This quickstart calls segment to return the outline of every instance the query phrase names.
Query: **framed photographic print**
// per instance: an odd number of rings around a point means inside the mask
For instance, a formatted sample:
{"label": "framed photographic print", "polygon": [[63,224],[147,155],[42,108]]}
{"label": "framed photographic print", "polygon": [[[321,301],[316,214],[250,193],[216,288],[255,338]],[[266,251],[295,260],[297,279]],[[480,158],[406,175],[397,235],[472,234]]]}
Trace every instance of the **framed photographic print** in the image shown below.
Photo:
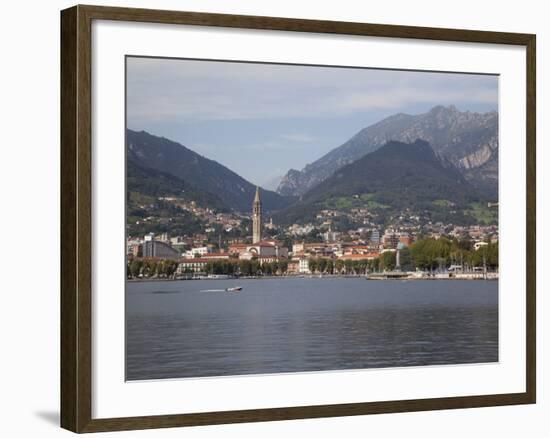
{"label": "framed photographic print", "polygon": [[61,12],[61,234],[61,426],[75,433],[535,403],[535,35],[281,18],[85,6],[76,6]]}

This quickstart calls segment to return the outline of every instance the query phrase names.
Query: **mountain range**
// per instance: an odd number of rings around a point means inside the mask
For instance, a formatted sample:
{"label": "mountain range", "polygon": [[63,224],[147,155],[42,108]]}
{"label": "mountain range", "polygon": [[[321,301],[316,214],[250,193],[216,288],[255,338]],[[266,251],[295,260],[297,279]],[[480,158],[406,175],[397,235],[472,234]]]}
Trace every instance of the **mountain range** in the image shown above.
{"label": "mountain range", "polygon": [[292,223],[312,220],[321,210],[334,208],[341,209],[349,209],[355,207],[366,207],[382,219],[387,216],[398,215],[405,211],[427,217],[434,221],[442,220],[457,223],[466,223],[474,221],[472,216],[468,217],[468,212],[474,205],[484,203],[491,199],[486,193],[473,187],[456,167],[447,161],[441,160],[435,153],[429,143],[421,140],[410,143],[392,141],[348,165],[343,166],[332,175],[305,193],[299,201],[276,215],[276,221],[283,223]]}
{"label": "mountain range", "polygon": [[[299,171],[291,169],[282,180],[277,191],[260,189],[264,210],[280,224],[311,222],[322,209],[348,210],[366,206],[381,222],[407,211],[429,220],[470,223],[484,213],[485,219],[495,222],[495,212],[487,213],[487,202],[498,199],[498,116],[496,112],[480,113],[458,111],[455,107],[438,106],[421,115],[396,114],[362,130],[345,143]],[[137,214],[143,214],[139,207],[163,196],[176,196],[219,211],[249,212],[256,186],[218,162],[207,158],[176,142],[141,131],[127,130],[127,181],[129,208]]]}
{"label": "mountain range", "polygon": [[[209,201],[207,206],[218,208],[223,205],[227,209],[239,211],[249,211],[255,194],[256,186],[221,164],[202,156],[180,144],[162,137],[155,136],[143,131],[139,132],[127,129],[127,164],[129,176],[138,172],[145,173],[148,179],[147,187],[141,187],[140,190],[151,190],[155,187],[166,194],[173,194],[175,189],[180,192],[186,188],[196,193],[197,202],[204,202]],[[290,204],[294,200],[288,197],[284,197],[273,191],[261,189],[263,206],[266,211],[281,210]],[[172,189],[168,190],[167,184],[173,184]]]}
{"label": "mountain range", "polygon": [[280,182],[277,192],[286,196],[302,196],[343,167],[376,150],[391,140],[409,143],[419,139],[427,141],[437,156],[452,163],[472,186],[487,193],[495,199],[498,195],[498,113],[494,111],[481,113],[467,111],[462,112],[453,106],[436,106],[426,113],[415,115],[410,115],[401,113],[391,116],[363,129],[343,144],[300,170],[290,169]]}

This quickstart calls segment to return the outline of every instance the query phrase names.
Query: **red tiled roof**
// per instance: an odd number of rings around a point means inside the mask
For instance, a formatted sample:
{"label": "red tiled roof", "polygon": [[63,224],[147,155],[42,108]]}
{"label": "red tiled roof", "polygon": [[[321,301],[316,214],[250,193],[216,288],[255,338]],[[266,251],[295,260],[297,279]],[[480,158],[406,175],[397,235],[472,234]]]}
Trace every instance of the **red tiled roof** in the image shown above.
{"label": "red tiled roof", "polygon": [[183,259],[179,262],[181,263],[185,263],[189,264],[194,263],[207,263],[212,260],[202,258],[192,258],[188,259]]}
{"label": "red tiled roof", "polygon": [[282,245],[278,242],[274,240],[263,240],[258,242],[251,244],[253,245],[248,245],[246,246],[251,246],[270,247],[280,246]]}
{"label": "red tiled roof", "polygon": [[215,257],[208,258],[200,257],[202,258],[198,258],[182,259],[181,258],[180,263],[185,263],[189,264],[194,263],[207,263],[212,262],[218,260],[233,261],[233,259],[227,258],[221,259],[223,258],[213,258]]}
{"label": "red tiled roof", "polygon": [[379,253],[367,253],[365,254],[348,254],[341,257],[339,258],[342,260],[354,260],[371,259],[379,257]]}

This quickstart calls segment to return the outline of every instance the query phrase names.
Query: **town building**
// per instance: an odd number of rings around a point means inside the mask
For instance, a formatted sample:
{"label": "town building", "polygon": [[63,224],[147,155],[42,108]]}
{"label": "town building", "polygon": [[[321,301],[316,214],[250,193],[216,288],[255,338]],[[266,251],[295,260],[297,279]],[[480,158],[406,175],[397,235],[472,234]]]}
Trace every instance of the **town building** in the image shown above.
{"label": "town building", "polygon": [[411,234],[404,232],[403,232],[399,234],[399,243],[403,244],[406,247],[411,246],[414,241],[413,236],[412,238]]}
{"label": "town building", "polygon": [[247,247],[248,249],[249,244],[243,243],[234,243],[230,245],[229,244],[228,252],[233,255],[237,255],[239,257],[243,254],[247,252]]}
{"label": "town building", "polygon": [[305,248],[305,246],[304,242],[299,242],[301,243],[293,243],[292,248],[292,253],[294,254],[302,252],[304,252]]}
{"label": "town building", "polygon": [[337,241],[341,238],[342,233],[341,232],[333,231],[329,225],[329,229],[324,233],[322,235],[323,240],[328,243],[333,243]]}
{"label": "town building", "polygon": [[176,274],[180,276],[190,273],[199,274],[205,274],[207,265],[211,260],[200,258],[196,258],[194,259],[190,259],[184,260],[178,264],[177,271],[176,269]]}
{"label": "town building", "polygon": [[330,243],[308,243],[304,245],[303,252],[313,256],[317,256],[319,257],[332,255],[336,251],[340,250],[340,244],[334,243],[328,244]]}
{"label": "town building", "polygon": [[362,261],[365,260],[367,261],[375,259],[379,257],[379,253],[367,253],[365,254],[350,254],[344,255],[338,258],[340,260]]}
{"label": "town building", "polygon": [[276,230],[278,227],[273,222],[273,218],[270,218],[269,222],[268,222],[264,225],[266,229],[272,230]]}
{"label": "town building", "polygon": [[399,236],[395,232],[389,231],[387,230],[385,234],[382,237],[382,241],[384,248],[389,249],[396,249],[399,242]]}
{"label": "town building", "polygon": [[212,246],[205,245],[207,246],[195,247],[194,247],[189,250],[185,252],[184,257],[187,258],[192,258],[205,256],[205,255],[210,253],[214,250]]}
{"label": "town building", "polygon": [[312,225],[310,224],[305,225],[293,224],[287,228],[289,234],[293,235],[294,236],[301,236],[306,235],[313,231],[316,228]]}
{"label": "town building", "polygon": [[154,234],[150,233],[149,235],[146,235],[142,246],[142,253],[143,257],[149,257],[165,259],[176,259],[180,257],[180,253],[176,250],[171,247],[168,243],[156,240]]}
{"label": "town building", "polygon": [[187,248],[192,245],[193,241],[189,238],[181,236],[170,237],[170,243],[173,248],[178,250],[182,252]]}
{"label": "town building", "polygon": [[205,254],[201,257],[199,258],[211,261],[222,260],[228,260],[230,257],[229,253],[223,252],[213,252]]}
{"label": "town building", "polygon": [[165,232],[160,234],[155,237],[155,240],[158,241],[169,244],[171,243],[169,235],[167,232]]}
{"label": "town building", "polygon": [[298,261],[298,272],[304,274],[308,274],[310,273],[309,264],[309,259],[307,258],[300,258]]}
{"label": "town building", "polygon": [[133,239],[128,239],[127,242],[127,255],[135,257],[140,257],[142,254],[142,242],[141,240]]}
{"label": "town building", "polygon": [[274,256],[262,256],[257,258],[260,264],[260,266],[267,263],[268,264],[278,262],[286,259],[280,257]]}
{"label": "town building", "polygon": [[281,242],[271,239],[266,239],[250,245],[247,245],[245,251],[239,253],[239,258],[251,260],[249,259],[256,257],[288,257],[288,248],[284,247]]}
{"label": "town building", "polygon": [[295,275],[299,273],[299,265],[300,267],[299,259],[295,260],[292,260],[288,262],[287,270],[287,274],[291,275]]}
{"label": "town building", "polygon": [[380,233],[378,229],[373,229],[371,232],[370,238],[370,242],[375,245],[378,245],[380,242]]}
{"label": "town building", "polygon": [[340,253],[336,254],[339,259],[346,260],[371,260],[379,257],[380,253],[378,250],[375,250],[368,246],[362,245],[351,245],[343,248]]}

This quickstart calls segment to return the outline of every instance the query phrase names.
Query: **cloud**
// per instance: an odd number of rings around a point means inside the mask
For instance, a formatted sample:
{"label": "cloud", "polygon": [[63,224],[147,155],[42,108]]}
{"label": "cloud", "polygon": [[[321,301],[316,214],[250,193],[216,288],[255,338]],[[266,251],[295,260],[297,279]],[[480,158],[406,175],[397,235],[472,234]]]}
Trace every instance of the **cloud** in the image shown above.
{"label": "cloud", "polygon": [[354,111],[366,111],[376,109],[398,109],[409,105],[421,103],[437,103],[445,105],[456,103],[477,103],[496,104],[497,93],[492,90],[482,89],[476,89],[472,90],[464,89],[447,89],[441,90],[425,88],[397,88],[381,91],[362,93],[353,93],[339,97],[332,102],[333,110],[339,109],[342,113]]}
{"label": "cloud", "polygon": [[[297,66],[136,58],[128,58],[128,119],[137,124],[141,121],[164,121],[182,123],[191,123],[199,121],[276,119],[285,118],[319,118],[342,117],[356,112],[385,109],[398,110],[409,105],[422,103],[445,104],[485,104],[497,107],[498,97],[498,78],[494,76],[420,72]],[[301,133],[291,133],[280,138],[297,142],[313,140]]]}
{"label": "cloud", "polygon": [[281,134],[280,137],[284,140],[288,140],[292,142],[305,143],[311,143],[317,141],[316,137],[310,135],[305,133],[290,133],[286,134]]}

